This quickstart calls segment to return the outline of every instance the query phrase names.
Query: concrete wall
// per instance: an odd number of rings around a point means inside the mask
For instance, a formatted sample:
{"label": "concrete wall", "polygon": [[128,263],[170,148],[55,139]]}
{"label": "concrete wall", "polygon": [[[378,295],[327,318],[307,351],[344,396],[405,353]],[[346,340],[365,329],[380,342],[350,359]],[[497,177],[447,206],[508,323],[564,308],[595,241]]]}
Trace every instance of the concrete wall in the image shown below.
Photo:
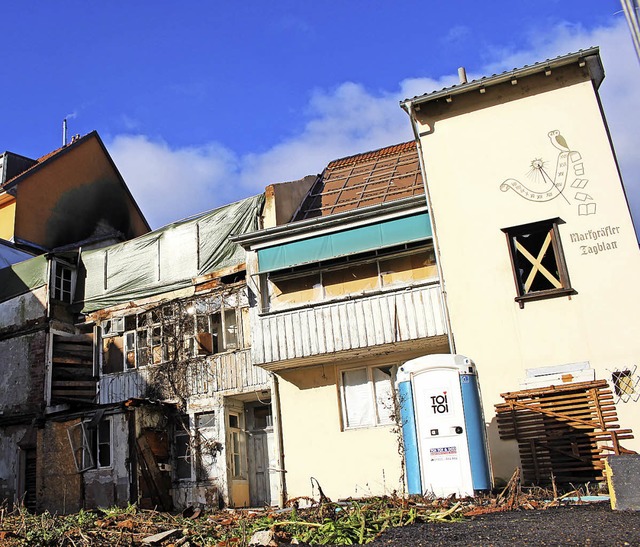
{"label": "concrete wall", "polygon": [[0,341],[0,405],[5,415],[11,414],[35,412],[44,406],[45,366],[47,335],[45,331],[39,331],[34,333]]}
{"label": "concrete wall", "polygon": [[42,287],[31,292],[16,297],[10,300],[0,303],[0,330],[10,328],[19,328],[30,322],[46,317],[47,287]]}
{"label": "concrete wall", "polygon": [[326,365],[280,373],[280,385],[287,491],[288,497],[319,495],[312,490],[311,477],[317,479],[326,495],[334,501],[342,498],[389,494],[395,491],[401,491],[401,461],[398,451],[399,438],[392,425],[346,430],[342,429],[336,366]]}
{"label": "concrete wall", "polygon": [[[421,139],[437,237],[457,353],[472,357],[479,371],[486,420],[491,421],[502,392],[518,390],[528,368],[588,361],[596,372],[596,378],[610,380],[613,369],[637,366],[640,353],[639,321],[640,297],[640,258],[637,241],[596,93],[588,74],[576,65],[519,80],[517,85],[507,83],[455,97],[450,104],[443,100],[420,105],[418,132],[424,133]],[[556,217],[565,221],[559,229],[571,283],[577,294],[526,303],[522,309],[514,300],[516,289],[505,235],[501,229]],[[538,191],[551,188],[548,182],[537,176],[533,161],[538,159],[553,178],[560,150],[553,146],[549,132],[560,131],[574,155],[564,193],[546,201],[526,199],[504,182],[514,179]],[[492,426],[493,463],[497,478],[509,478],[518,459],[499,442]],[[640,434],[640,406],[636,401],[617,405],[622,427],[630,427]],[[595,203],[595,213],[586,215],[579,205]],[[597,241],[588,235],[610,227],[611,234],[602,233]],[[624,444],[638,451],[639,440]],[[573,163],[581,163],[583,171],[573,169]],[[579,178],[581,187],[570,186]]]}

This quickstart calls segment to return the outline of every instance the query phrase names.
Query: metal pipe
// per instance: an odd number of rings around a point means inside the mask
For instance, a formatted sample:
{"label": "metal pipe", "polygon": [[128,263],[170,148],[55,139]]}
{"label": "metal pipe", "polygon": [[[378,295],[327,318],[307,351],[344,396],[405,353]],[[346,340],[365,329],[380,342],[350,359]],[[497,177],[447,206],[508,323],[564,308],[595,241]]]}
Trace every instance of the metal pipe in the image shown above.
{"label": "metal pipe", "polygon": [[275,436],[276,449],[278,460],[277,471],[279,475],[279,498],[278,503],[280,508],[284,508],[287,500],[286,481],[286,472],[284,458],[284,450],[282,424],[282,418],[280,402],[279,385],[278,378],[275,373],[271,373],[271,385],[272,407],[273,424]]}
{"label": "metal pipe", "polygon": [[62,147],[66,146],[67,142],[67,118],[63,118],[62,137]]}
{"label": "metal pipe", "polygon": [[420,168],[422,175],[424,188],[432,234],[432,240],[436,259],[436,263],[440,284],[440,294],[450,351],[454,355],[456,352],[455,340],[452,331],[450,316],[448,306],[448,302],[443,272],[441,262],[441,256],[432,203],[427,181],[422,145],[413,109],[413,101],[405,101],[401,103],[401,107],[406,111],[410,118],[412,128],[418,149],[418,153]]}
{"label": "metal pipe", "polygon": [[637,0],[621,0],[622,5],[632,37],[632,40],[638,57],[640,60],[640,22],[638,16],[638,5]]}

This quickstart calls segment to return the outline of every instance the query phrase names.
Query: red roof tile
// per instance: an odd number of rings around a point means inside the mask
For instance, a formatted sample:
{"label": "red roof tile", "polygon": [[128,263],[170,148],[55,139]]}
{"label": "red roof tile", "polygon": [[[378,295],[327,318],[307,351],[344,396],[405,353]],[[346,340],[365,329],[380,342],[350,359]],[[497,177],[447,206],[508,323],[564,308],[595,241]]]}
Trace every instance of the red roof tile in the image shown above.
{"label": "red roof tile", "polygon": [[329,163],[312,188],[293,221],[334,214],[422,194],[424,190],[416,145],[415,141],[411,141],[336,160]]}

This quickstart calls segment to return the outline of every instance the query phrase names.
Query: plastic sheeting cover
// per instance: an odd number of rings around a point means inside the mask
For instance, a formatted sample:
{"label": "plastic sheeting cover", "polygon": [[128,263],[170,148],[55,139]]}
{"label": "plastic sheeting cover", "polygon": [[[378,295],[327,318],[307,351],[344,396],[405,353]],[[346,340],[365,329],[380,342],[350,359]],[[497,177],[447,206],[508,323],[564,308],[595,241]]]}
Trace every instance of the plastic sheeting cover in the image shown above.
{"label": "plastic sheeting cover", "polygon": [[43,286],[47,283],[47,276],[48,268],[47,259],[43,255],[17,263],[5,268],[0,269],[0,302],[4,302],[22,294],[26,293]]}
{"label": "plastic sheeting cover", "polygon": [[83,303],[82,312],[89,312],[126,302],[190,286],[193,278],[245,262],[245,252],[239,245],[228,241],[231,235],[247,233],[258,230],[258,220],[264,200],[263,195],[257,195],[222,207],[194,218],[173,224],[130,241],[102,249],[82,252],[81,262],[84,270],[80,274],[78,294]]}

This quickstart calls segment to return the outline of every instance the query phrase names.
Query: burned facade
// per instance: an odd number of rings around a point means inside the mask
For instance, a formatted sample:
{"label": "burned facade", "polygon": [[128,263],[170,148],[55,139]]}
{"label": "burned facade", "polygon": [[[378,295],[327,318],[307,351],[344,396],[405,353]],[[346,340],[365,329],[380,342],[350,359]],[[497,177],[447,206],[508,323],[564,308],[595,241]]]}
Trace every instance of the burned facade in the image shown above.
{"label": "burned facade", "polygon": [[[270,503],[278,497],[278,486],[268,473],[274,447],[269,373],[250,364],[249,297],[245,279],[243,250],[227,240],[230,234],[257,229],[263,196],[257,196],[117,245],[78,253],[75,257],[72,282],[67,283],[60,257],[50,258],[49,280],[43,274],[41,293],[49,294],[48,307],[60,316],[59,322],[46,314],[46,304],[34,318],[24,317],[25,302],[40,294],[32,287],[23,286],[24,293],[2,303],[7,327],[41,321],[47,328],[38,337],[30,333],[23,343],[24,377],[18,375],[19,329],[7,341],[6,361],[12,371],[7,380],[3,419],[13,412],[11,391],[25,398],[24,380],[31,372],[30,400],[15,399],[25,422],[21,427],[5,430],[4,462],[12,462],[13,468],[5,470],[6,482],[15,485],[3,494],[9,500],[24,499],[29,507],[71,511],[81,508],[135,503],[167,510],[193,504],[245,506]],[[41,256],[2,272],[20,271],[33,263],[47,270],[48,260]],[[63,502],[56,493],[63,484],[67,491]]]}

